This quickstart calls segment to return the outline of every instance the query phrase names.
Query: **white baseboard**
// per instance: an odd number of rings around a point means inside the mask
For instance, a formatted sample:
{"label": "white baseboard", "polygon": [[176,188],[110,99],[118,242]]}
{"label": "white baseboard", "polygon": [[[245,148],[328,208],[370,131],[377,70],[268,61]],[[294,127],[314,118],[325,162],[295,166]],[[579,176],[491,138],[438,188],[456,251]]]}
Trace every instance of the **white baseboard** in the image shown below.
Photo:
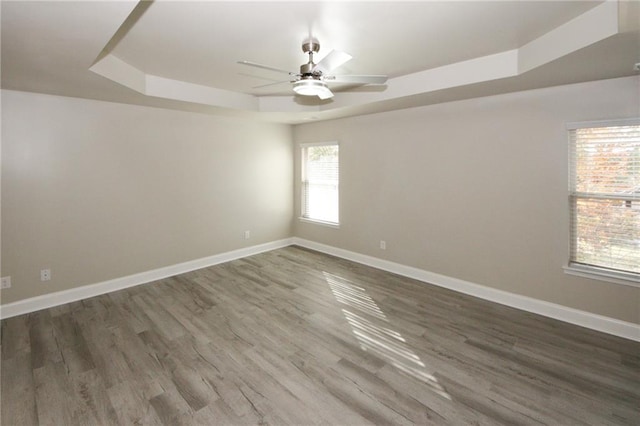
{"label": "white baseboard", "polygon": [[640,325],[540,300],[500,290],[439,274],[334,247],[303,239],[294,237],[293,244],[342,258],[431,284],[529,312],[635,341],[640,341]]}
{"label": "white baseboard", "polygon": [[362,254],[299,238],[294,237],[236,250],[140,273],[81,287],[43,295],[7,304],[0,305],[0,320],[60,305],[147,283],[183,273],[288,246],[293,244],[328,254],[438,286],[522,310],[636,341],[640,341],[640,325],[611,318],[544,301],[496,289]]}
{"label": "white baseboard", "polygon": [[135,286],[218,264],[272,250],[288,246],[292,244],[291,238],[276,241],[239,249],[203,258],[198,259],[106,281],[62,291],[47,294],[6,304],[0,306],[0,319],[3,319],[44,309]]}

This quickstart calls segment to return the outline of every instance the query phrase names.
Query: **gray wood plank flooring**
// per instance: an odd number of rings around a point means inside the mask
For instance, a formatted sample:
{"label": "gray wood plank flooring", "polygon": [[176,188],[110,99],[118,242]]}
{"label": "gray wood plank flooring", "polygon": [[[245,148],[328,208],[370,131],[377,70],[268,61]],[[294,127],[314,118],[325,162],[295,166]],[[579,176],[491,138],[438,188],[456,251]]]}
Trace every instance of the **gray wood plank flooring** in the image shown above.
{"label": "gray wood plank flooring", "polygon": [[284,424],[299,425],[405,425],[409,424],[432,425],[640,425],[640,344],[495,304],[323,254],[292,246],[98,297],[8,319],[2,321],[1,425],[223,425]]}

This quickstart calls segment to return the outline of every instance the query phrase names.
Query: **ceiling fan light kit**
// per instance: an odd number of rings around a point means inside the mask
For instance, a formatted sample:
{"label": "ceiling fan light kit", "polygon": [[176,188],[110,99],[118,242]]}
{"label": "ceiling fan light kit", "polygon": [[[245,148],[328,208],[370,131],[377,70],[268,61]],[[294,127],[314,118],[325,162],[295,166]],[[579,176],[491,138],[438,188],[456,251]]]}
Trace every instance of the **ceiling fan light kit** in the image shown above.
{"label": "ceiling fan light kit", "polygon": [[321,99],[328,99],[334,96],[330,90],[325,82],[320,80],[312,79],[302,79],[304,80],[295,81],[293,84],[293,88],[294,92],[300,95],[305,96],[317,96]]}
{"label": "ceiling fan light kit", "polygon": [[[345,83],[366,85],[367,84],[384,84],[387,80],[387,76],[356,75],[336,76],[335,75],[325,75],[353,58],[348,53],[333,50],[327,54],[317,65],[313,61],[313,54],[318,52],[320,48],[319,42],[315,39],[311,39],[302,43],[302,51],[310,56],[308,62],[300,66],[300,73],[291,72],[277,68],[248,61],[238,61],[240,64],[289,74],[295,79],[289,82],[293,84],[293,90],[296,94],[304,96],[316,96],[323,100],[328,99],[334,96],[327,83]],[[259,87],[270,86],[274,84],[279,84],[284,82],[277,82]]]}

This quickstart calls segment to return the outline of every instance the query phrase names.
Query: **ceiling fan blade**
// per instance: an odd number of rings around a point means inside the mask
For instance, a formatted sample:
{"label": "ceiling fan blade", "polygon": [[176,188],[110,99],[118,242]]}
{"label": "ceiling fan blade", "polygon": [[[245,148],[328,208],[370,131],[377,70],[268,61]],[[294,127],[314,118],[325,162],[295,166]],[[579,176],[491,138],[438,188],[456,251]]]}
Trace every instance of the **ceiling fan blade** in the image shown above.
{"label": "ceiling fan blade", "polygon": [[325,87],[322,91],[319,92],[317,96],[322,100],[324,100],[332,98],[334,95],[331,91],[331,90]]}
{"label": "ceiling fan blade", "polygon": [[280,84],[286,83],[290,83],[292,81],[288,80],[281,80],[283,81],[278,81],[262,85],[251,87],[254,89],[263,88]]}
{"label": "ceiling fan blade", "polygon": [[324,76],[324,81],[331,83],[342,83],[365,84],[384,84],[388,79],[388,77],[383,75],[338,75],[334,76]]}
{"label": "ceiling fan blade", "polygon": [[261,64],[248,61],[238,61],[237,63],[239,64],[246,65],[259,68],[287,74],[290,75],[296,75],[296,73],[277,68]]}
{"label": "ceiling fan blade", "polygon": [[329,72],[338,67],[342,65],[351,59],[352,59],[352,56],[344,52],[332,50],[329,54],[322,59],[313,69],[314,72],[320,71],[324,74]]}

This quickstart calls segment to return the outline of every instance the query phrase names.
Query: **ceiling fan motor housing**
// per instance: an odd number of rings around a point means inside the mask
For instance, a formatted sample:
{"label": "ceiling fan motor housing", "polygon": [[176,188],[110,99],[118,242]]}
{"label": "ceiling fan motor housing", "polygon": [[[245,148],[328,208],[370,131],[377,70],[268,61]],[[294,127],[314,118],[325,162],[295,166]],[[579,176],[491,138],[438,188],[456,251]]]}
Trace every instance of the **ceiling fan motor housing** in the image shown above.
{"label": "ceiling fan motor housing", "polygon": [[310,62],[300,66],[300,73],[303,78],[313,76],[318,73],[313,73],[313,68],[317,65],[312,62]]}

